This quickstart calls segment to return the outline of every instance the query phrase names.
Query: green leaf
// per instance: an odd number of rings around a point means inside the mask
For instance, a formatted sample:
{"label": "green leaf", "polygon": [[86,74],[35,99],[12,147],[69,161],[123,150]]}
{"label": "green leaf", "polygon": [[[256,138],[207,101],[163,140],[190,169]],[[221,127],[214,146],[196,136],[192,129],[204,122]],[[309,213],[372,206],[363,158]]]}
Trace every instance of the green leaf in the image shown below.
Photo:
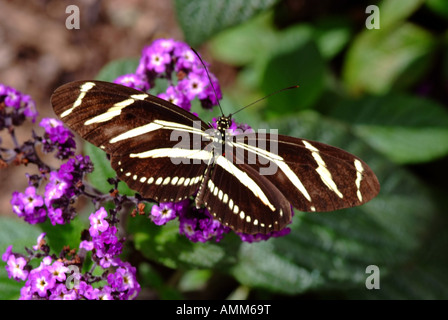
{"label": "green leaf", "polygon": [[[12,251],[25,254],[24,246],[30,248],[36,244],[36,238],[43,232],[40,228],[22,221],[17,218],[1,217],[0,220],[0,254],[4,253],[9,245],[13,246]],[[9,279],[5,269],[6,263],[0,259],[0,299],[5,300],[18,299],[20,295],[20,289],[24,286],[24,282],[18,282],[12,279]]]}
{"label": "green leaf", "polygon": [[415,83],[431,63],[431,59],[435,44],[434,38],[430,33],[415,25],[409,23],[405,23],[389,29],[383,28],[379,30],[366,30],[357,37],[347,53],[346,60],[343,69],[343,79],[348,90],[353,94],[358,94],[362,92],[368,92],[378,94],[389,92],[393,88],[405,88]]}
{"label": "green leaf", "polygon": [[184,236],[179,234],[179,225],[176,221],[172,221],[163,226],[157,226],[148,219],[142,216],[139,216],[129,220],[129,232],[133,234],[136,248],[141,251],[144,256],[159,262],[171,268],[218,268],[218,264],[222,264],[221,268],[228,264],[230,260],[234,259],[236,248],[239,244],[234,237],[228,237],[218,244],[212,241],[207,243],[193,243]]}
{"label": "green leaf", "polygon": [[[103,193],[107,193],[114,187],[107,182],[107,178],[115,178],[117,173],[113,170],[105,152],[99,148],[90,143],[86,142],[84,144],[84,153],[89,156],[91,160],[94,165],[94,171],[87,176],[88,181],[92,184],[93,188],[94,187]],[[120,181],[118,187],[119,192],[122,194],[131,195],[136,194],[122,181]]]}
{"label": "green leaf", "polygon": [[222,32],[210,40],[210,50],[214,57],[224,62],[237,66],[241,66],[251,64],[261,56],[272,48],[276,47],[279,40],[279,32],[275,30],[272,24],[272,11],[267,11],[240,25]]}
{"label": "green leaf", "polygon": [[78,216],[73,220],[66,224],[53,226],[48,220],[45,223],[41,224],[42,229],[46,234],[46,240],[49,245],[52,252],[57,253],[61,252],[64,246],[70,246],[70,248],[78,248],[81,241],[81,234],[84,229],[88,229],[89,223],[82,217]]}
{"label": "green leaf", "polygon": [[343,49],[350,39],[351,29],[346,19],[340,18],[325,19],[318,21],[315,25],[311,25],[303,23],[291,26],[285,29],[279,30],[273,25],[272,12],[268,11],[261,14],[247,22],[229,30],[224,31],[210,40],[210,49],[214,56],[218,59],[229,64],[240,66],[254,64],[256,60],[266,59],[265,56],[277,51],[282,51],[286,48],[296,47],[310,40],[315,40],[321,55],[326,59],[330,59]]}
{"label": "green leaf", "polygon": [[326,18],[316,22],[314,26],[313,36],[319,49],[321,56],[328,60],[332,58],[338,54],[347,44],[349,42],[352,35],[351,27],[348,22],[346,18],[340,17],[326,17]]}
{"label": "green leaf", "polygon": [[323,60],[314,42],[309,41],[299,46],[274,52],[270,58],[266,60],[266,65],[262,68],[261,83],[261,88],[265,94],[273,93],[273,90],[285,88],[294,85],[300,85],[299,89],[271,96],[267,100],[268,106],[267,113],[272,114],[281,115],[309,108],[311,108],[323,92],[324,86],[326,68]]}
{"label": "green leaf", "polygon": [[[380,267],[380,286],[379,290],[369,290],[359,288],[347,291],[347,298],[365,299],[448,299],[448,292],[446,289],[448,285],[448,275],[445,268],[448,264],[448,257],[446,254],[446,245],[448,242],[448,235],[445,230],[448,226],[448,218],[442,209],[436,219],[436,223],[434,223],[428,233],[430,235],[421,246],[418,254],[410,261],[406,263],[399,272],[395,272],[385,276],[381,272]],[[446,208],[448,204],[445,196],[442,195],[435,200],[440,206],[440,208]],[[435,195],[439,192],[437,190],[433,190]]]}
{"label": "green leaf", "polygon": [[135,73],[140,59],[134,58],[123,59],[115,60],[109,63],[102,68],[96,77],[96,81],[97,80],[112,82],[118,77],[126,74]]}
{"label": "green leaf", "polygon": [[448,6],[446,1],[444,0],[427,0],[426,3],[427,6],[433,11],[446,19],[448,19]]}
{"label": "green leaf", "polygon": [[413,96],[394,94],[391,94],[379,97],[367,97],[359,100],[345,101],[335,107],[330,113],[332,117],[342,120],[353,125],[355,134],[362,138],[370,145],[393,161],[399,163],[415,163],[429,161],[448,154],[448,113],[444,107],[433,101]]}
{"label": "green leaf", "polygon": [[224,0],[220,1],[196,0],[176,0],[174,3],[178,21],[183,31],[187,43],[192,46],[198,46],[212,36],[225,29],[243,22],[254,16],[260,12],[273,6],[279,0]]}
{"label": "green leaf", "polygon": [[396,25],[401,23],[407,18],[411,16],[426,0],[410,0],[402,2],[391,0],[384,0],[379,4],[380,18],[381,23],[380,27],[383,29],[392,28]]}

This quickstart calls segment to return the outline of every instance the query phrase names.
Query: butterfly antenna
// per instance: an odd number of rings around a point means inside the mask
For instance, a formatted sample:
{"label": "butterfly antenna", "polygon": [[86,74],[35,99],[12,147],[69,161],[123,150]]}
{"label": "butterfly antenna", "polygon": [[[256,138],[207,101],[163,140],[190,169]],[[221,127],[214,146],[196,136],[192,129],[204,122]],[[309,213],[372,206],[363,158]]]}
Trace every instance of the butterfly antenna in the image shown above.
{"label": "butterfly antenna", "polygon": [[222,108],[219,101],[218,96],[211,80],[211,77],[209,73],[208,69],[199,54],[194,48],[190,47],[190,48],[196,55],[202,64],[205,70],[211,86],[215,95],[217,103],[222,115],[224,116]]}
{"label": "butterfly antenna", "polygon": [[287,87],[276,91],[269,94],[247,105],[238,110],[232,114],[230,115],[232,116],[241,111],[263,100],[271,96],[287,90],[299,88],[299,85],[295,85],[293,86]]}

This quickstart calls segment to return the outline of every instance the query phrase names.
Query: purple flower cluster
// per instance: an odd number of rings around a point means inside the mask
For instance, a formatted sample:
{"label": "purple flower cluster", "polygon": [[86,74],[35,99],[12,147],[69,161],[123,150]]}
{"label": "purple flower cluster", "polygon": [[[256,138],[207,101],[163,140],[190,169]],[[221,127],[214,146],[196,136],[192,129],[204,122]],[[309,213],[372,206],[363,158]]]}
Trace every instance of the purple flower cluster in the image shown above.
{"label": "purple flower cluster", "polygon": [[197,209],[194,205],[187,210],[180,212],[179,219],[179,223],[180,233],[186,236],[190,241],[195,242],[206,242],[214,238],[217,243],[222,239],[224,234],[230,232],[231,229],[227,227],[222,224],[217,220],[213,219],[209,212],[204,208]]}
{"label": "purple flower cluster", "polygon": [[191,200],[187,199],[176,203],[161,203],[152,207],[150,217],[155,224],[162,225],[176,218],[179,218],[179,228],[180,234],[185,235],[191,242],[205,242],[214,238],[216,242],[220,241],[223,237],[224,234],[230,232],[230,228],[224,226],[218,221],[213,219],[205,208],[198,209],[193,205]]}
{"label": "purple flower cluster", "polygon": [[45,129],[45,133],[42,139],[43,151],[47,153],[52,152],[57,149],[56,157],[59,159],[66,159],[69,157],[74,155],[74,149],[77,147],[73,138],[73,133],[64,126],[62,122],[56,119],[52,118],[43,118],[39,125]]}
{"label": "purple flower cluster", "polygon": [[[165,79],[167,82],[167,88],[165,92],[159,94],[158,96],[188,111],[191,109],[191,101],[198,98],[204,108],[211,109],[223,97],[217,79],[212,73],[209,80],[207,73],[198,57],[190,47],[185,43],[169,39],[159,39],[143,49],[142,55],[139,64],[135,73],[121,76],[114,81],[117,83],[125,85],[144,91],[154,87],[156,79]],[[213,89],[213,87],[216,91],[216,95]]]}
{"label": "purple flower cluster", "polygon": [[80,193],[80,188],[82,188],[82,180],[85,174],[93,170],[92,164],[88,156],[77,155],[75,158],[71,158],[65,163],[60,166],[59,170],[50,172],[47,183],[43,197],[37,193],[37,188],[40,183],[35,180],[42,181],[45,177],[33,177],[30,181],[31,185],[22,193],[15,191],[12,195],[11,203],[13,212],[30,224],[42,223],[48,217],[53,225],[59,224],[63,224],[73,219],[75,213],[73,208],[70,205],[72,198]]}
{"label": "purple flower cluster", "polygon": [[0,130],[1,130],[12,125],[17,126],[22,124],[27,117],[34,123],[36,119],[38,114],[36,108],[35,103],[28,94],[26,95],[11,87],[7,86],[3,84],[0,84]]}
{"label": "purple flower cluster", "polygon": [[[6,262],[6,269],[9,277],[17,281],[25,281],[25,285],[21,290],[21,299],[77,300],[81,299],[94,300],[121,300],[134,299],[140,291],[140,287],[136,277],[136,269],[127,262],[123,262],[118,256],[121,252],[123,239],[118,239],[116,235],[117,229],[106,221],[107,213],[104,208],[101,208],[90,216],[91,225],[90,232],[91,240],[85,240],[81,242],[79,252],[93,251],[91,257],[94,263],[96,277],[92,275],[93,272],[80,273],[82,260],[78,254],[67,260],[67,253],[61,253],[58,257],[54,255],[49,255],[49,248],[45,243],[44,238],[45,234],[41,234],[32,250],[26,250],[31,254],[27,257],[21,254],[12,252],[12,246],[9,246],[1,259]],[[31,261],[37,258],[43,258],[38,267],[32,268]]]}

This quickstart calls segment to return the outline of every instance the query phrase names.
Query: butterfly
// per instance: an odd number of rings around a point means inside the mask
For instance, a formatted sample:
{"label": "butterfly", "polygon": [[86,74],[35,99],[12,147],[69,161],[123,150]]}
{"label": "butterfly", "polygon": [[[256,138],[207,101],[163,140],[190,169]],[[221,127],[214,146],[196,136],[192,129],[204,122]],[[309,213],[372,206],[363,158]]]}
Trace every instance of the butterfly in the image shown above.
{"label": "butterfly", "polygon": [[215,219],[237,232],[252,234],[263,234],[284,229],[291,220],[293,207],[305,212],[331,211],[360,205],[369,201],[379,193],[380,186],[377,178],[368,165],[359,158],[343,150],[319,142],[261,131],[231,136],[228,130],[232,122],[232,115],[218,117],[216,129],[191,113],[169,102],[144,92],[117,84],[99,81],[76,81],[64,85],[55,90],[51,100],[55,113],[70,128],[86,140],[105,151],[110,157],[111,165],[119,178],[145,198],[158,202],[175,202],[193,197],[197,207],[205,207]]}

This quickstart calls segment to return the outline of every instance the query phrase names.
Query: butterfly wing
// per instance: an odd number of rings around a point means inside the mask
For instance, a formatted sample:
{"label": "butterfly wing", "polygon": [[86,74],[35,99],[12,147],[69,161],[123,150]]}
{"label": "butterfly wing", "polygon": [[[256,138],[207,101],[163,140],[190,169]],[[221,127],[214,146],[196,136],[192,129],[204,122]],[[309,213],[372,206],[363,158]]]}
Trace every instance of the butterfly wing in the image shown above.
{"label": "butterfly wing", "polygon": [[[360,205],[369,201],[379,193],[380,186],[376,176],[366,163],[357,157],[341,149],[318,142],[286,136],[254,133],[253,134],[243,135],[233,142],[229,142],[231,147],[247,153],[246,160],[253,168],[272,183],[288,200],[292,205],[301,211],[312,212],[332,211]],[[260,141],[265,141],[264,145],[260,148]]]}
{"label": "butterfly wing", "polygon": [[[201,159],[210,157],[210,153],[206,153],[199,151],[206,145],[202,138],[207,136],[204,132],[209,126],[192,114],[162,99],[122,85],[98,81],[78,81],[63,85],[55,91],[51,99],[55,112],[64,123],[83,138],[103,150],[111,156],[111,164],[120,179],[126,182],[130,188],[138,191],[145,197],[161,201],[170,201],[183,199],[195,193],[201,181],[206,165]],[[179,146],[188,152],[176,152]]]}
{"label": "butterfly wing", "polygon": [[231,227],[234,231],[252,234],[260,233],[265,234],[272,231],[278,231],[284,228],[291,220],[291,205],[285,197],[273,183],[258,173],[254,168],[237,158],[236,153],[226,151],[226,155],[217,157],[213,165],[210,169],[210,179],[205,181],[203,196],[203,200],[204,204],[212,215],[225,225]]}

